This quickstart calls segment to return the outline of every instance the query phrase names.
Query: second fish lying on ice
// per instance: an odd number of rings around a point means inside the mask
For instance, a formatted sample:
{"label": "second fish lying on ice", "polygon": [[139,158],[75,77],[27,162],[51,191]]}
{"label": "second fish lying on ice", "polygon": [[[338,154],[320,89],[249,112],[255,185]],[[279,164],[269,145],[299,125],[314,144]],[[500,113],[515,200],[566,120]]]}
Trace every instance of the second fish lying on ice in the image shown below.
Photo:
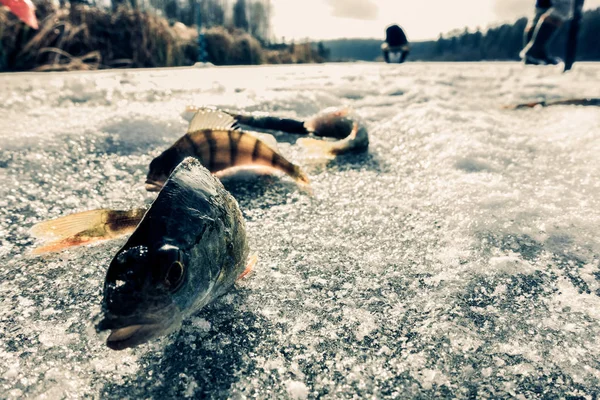
{"label": "second fish lying on ice", "polygon": [[150,191],[159,191],[171,173],[180,162],[187,157],[193,157],[199,160],[212,174],[232,167],[249,166],[260,166],[272,168],[282,171],[290,176],[301,185],[307,185],[309,180],[305,173],[296,165],[287,160],[276,147],[276,143],[269,143],[265,138],[273,136],[240,130],[234,117],[221,111],[207,108],[200,108],[196,113],[189,125],[187,133],[151,162],[146,181],[146,189]]}

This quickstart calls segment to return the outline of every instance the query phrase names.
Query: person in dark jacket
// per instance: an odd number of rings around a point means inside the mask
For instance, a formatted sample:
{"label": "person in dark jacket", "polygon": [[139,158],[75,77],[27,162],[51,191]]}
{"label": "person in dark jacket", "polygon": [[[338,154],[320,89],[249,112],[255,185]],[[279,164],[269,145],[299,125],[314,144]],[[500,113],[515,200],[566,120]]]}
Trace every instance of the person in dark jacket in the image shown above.
{"label": "person in dark jacket", "polygon": [[547,49],[548,44],[558,29],[564,22],[570,18],[572,7],[572,0],[537,0],[535,10],[534,18],[530,20],[524,31],[524,47],[520,54],[525,64],[546,65],[550,64],[555,65],[563,61],[560,58],[549,55]]}
{"label": "person in dark jacket", "polygon": [[385,41],[381,46],[384,58],[387,63],[403,63],[408,55],[410,50],[407,38],[404,32],[400,26],[395,24],[387,27],[386,30],[386,37]]}

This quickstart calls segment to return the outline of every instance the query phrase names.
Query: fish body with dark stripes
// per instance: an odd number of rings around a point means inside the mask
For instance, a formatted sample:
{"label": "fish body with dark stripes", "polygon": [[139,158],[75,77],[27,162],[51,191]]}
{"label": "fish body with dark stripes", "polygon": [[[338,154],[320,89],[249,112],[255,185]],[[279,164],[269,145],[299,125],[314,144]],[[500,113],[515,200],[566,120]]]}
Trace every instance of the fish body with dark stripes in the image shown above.
{"label": "fish body with dark stripes", "polygon": [[305,173],[299,167],[288,160],[280,153],[275,144],[269,143],[265,140],[263,134],[240,130],[234,117],[219,110],[207,108],[198,109],[189,126],[187,133],[151,162],[146,182],[146,189],[150,191],[158,191],[178,164],[187,157],[194,157],[213,174],[233,167],[250,166],[261,166],[279,170],[285,173],[301,185],[307,185],[309,180]]}
{"label": "fish body with dark stripes", "polygon": [[247,265],[248,247],[244,220],[236,200],[226,191],[220,182],[194,158],[187,158],[175,169],[133,233],[111,262],[105,280],[101,319],[97,325],[97,331],[111,330],[107,343],[108,347],[118,350],[136,346],[179,329],[183,320],[226,292],[244,272]]}

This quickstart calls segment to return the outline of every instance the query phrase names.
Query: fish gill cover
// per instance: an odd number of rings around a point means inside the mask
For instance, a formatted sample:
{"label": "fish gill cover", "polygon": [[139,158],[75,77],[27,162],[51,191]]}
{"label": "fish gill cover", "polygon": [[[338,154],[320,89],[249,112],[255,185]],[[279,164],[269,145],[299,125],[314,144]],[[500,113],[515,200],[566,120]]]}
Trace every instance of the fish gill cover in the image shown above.
{"label": "fish gill cover", "polygon": [[[600,110],[594,107],[561,106],[512,111],[501,109],[502,104],[598,95],[599,64],[582,64],[570,74],[559,76],[554,69],[531,69],[513,63],[453,64],[412,64],[397,67],[367,64],[197,70],[109,71],[103,73],[0,76],[3,92],[0,152],[0,392],[3,398],[40,397],[153,398],[184,397],[237,398],[356,398],[558,397],[599,396],[600,269],[598,265]],[[308,171],[316,197],[310,198],[287,179],[257,178],[225,181],[246,217],[250,249],[259,253],[259,265],[237,288],[187,321],[178,333],[126,352],[110,352],[92,327],[92,318],[99,310],[106,267],[124,239],[42,256],[29,254],[35,243],[27,231],[34,223],[74,212],[104,207],[127,209],[150,203],[153,197],[142,188],[150,160],[180,137],[187,125],[181,114],[189,103],[304,118],[328,106],[352,106],[365,121],[370,133],[369,153],[345,156],[323,165],[313,165],[293,143],[280,143],[281,153]]]}

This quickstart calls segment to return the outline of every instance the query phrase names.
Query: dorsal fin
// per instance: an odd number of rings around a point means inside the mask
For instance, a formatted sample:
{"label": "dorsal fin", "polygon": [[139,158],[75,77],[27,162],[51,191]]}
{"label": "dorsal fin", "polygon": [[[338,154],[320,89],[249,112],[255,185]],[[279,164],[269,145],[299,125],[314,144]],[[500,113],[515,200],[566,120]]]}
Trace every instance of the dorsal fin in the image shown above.
{"label": "dorsal fin", "polygon": [[235,118],[228,114],[219,110],[210,108],[200,108],[193,117],[187,131],[189,133],[207,129],[222,130],[239,130],[239,127]]}

